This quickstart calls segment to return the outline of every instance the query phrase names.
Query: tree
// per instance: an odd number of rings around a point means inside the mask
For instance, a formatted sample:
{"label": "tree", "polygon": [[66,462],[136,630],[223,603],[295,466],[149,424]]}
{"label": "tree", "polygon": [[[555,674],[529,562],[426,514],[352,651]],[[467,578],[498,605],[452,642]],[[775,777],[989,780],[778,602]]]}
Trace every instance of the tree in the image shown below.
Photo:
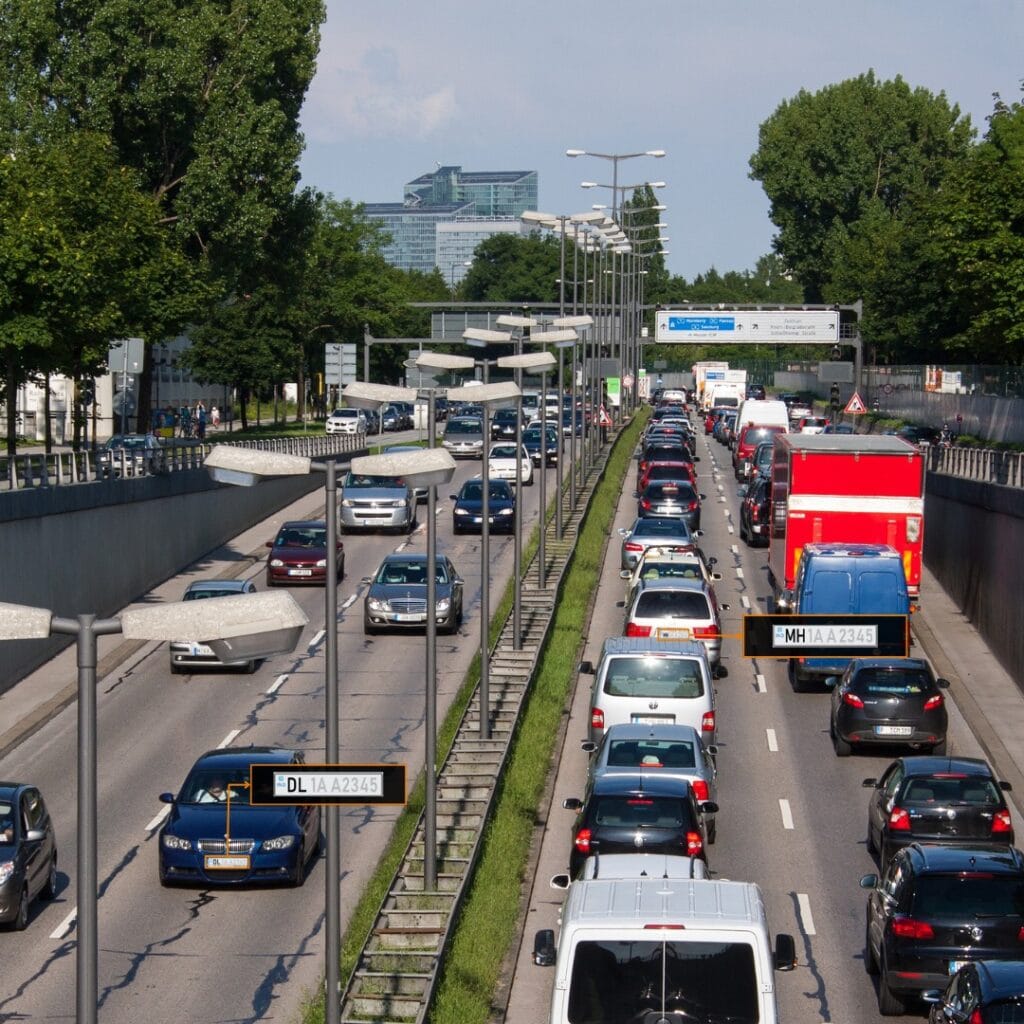
{"label": "tree", "polygon": [[560,271],[560,244],[558,240],[535,231],[526,237],[512,234],[496,234],[480,243],[475,250],[473,262],[462,284],[463,293],[468,301],[506,302],[512,305],[536,302],[557,302]]}
{"label": "tree", "polygon": [[851,301],[861,297],[859,283],[846,272],[841,279],[847,294],[838,298],[831,287],[846,247],[864,217],[873,217],[872,235],[877,242],[880,229],[899,220],[911,195],[940,188],[948,170],[966,157],[973,134],[969,118],[960,116],[959,108],[921,88],[911,89],[900,77],[880,83],[871,71],[811,94],[802,90],[791,100],[784,101],[760,127],[758,151],[750,158],[751,177],[761,182],[770,201],[770,217],[779,230],[773,246],[804,289],[806,302]]}

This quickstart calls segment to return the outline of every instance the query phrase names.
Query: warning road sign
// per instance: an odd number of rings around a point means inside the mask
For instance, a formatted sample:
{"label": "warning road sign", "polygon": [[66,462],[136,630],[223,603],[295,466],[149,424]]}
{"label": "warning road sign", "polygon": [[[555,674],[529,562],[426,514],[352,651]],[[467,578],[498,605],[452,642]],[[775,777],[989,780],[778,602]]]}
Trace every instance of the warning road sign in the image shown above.
{"label": "warning road sign", "polygon": [[604,405],[602,404],[599,410],[599,426],[604,427],[612,427],[612,420]]}
{"label": "warning road sign", "polygon": [[862,414],[868,412],[865,405],[858,392],[854,392],[843,410],[847,414]]}

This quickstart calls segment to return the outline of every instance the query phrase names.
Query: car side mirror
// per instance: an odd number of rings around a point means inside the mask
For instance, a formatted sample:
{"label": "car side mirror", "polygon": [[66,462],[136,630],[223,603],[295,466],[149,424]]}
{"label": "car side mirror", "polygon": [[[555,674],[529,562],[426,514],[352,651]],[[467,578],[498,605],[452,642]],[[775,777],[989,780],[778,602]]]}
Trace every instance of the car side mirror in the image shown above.
{"label": "car side mirror", "polygon": [[713,581],[722,581],[723,577],[722,573],[714,572],[710,574]]}
{"label": "car side mirror", "polygon": [[174,794],[169,792],[164,792],[159,795],[159,801],[168,804],[174,804]]}
{"label": "car side mirror", "polygon": [[457,495],[455,494],[450,494],[450,500],[456,501],[457,499]]}
{"label": "car side mirror", "polygon": [[936,679],[936,683],[939,688],[950,688],[950,681],[944,677],[940,677]]}
{"label": "car side mirror", "polygon": [[862,788],[871,788],[873,789],[878,788],[878,779],[871,777],[873,778],[865,778],[862,782]]}
{"label": "car side mirror", "polygon": [[731,604],[727,603],[723,603],[719,606],[722,610],[726,611],[730,610],[731,606]]}
{"label": "car side mirror", "polygon": [[718,558],[713,556],[706,559],[706,562],[709,567],[715,566],[718,562]]}
{"label": "car side mirror", "polygon": [[827,676],[824,681],[824,686],[829,689],[834,689],[839,683],[839,676]]}
{"label": "car side mirror", "polygon": [[778,933],[776,939],[773,962],[774,969],[782,972],[791,971],[796,967],[797,963],[796,949],[794,937],[787,933]]}
{"label": "car side mirror", "polygon": [[693,536],[698,538],[704,536],[704,531],[699,529],[691,532]]}
{"label": "car side mirror", "polygon": [[538,931],[535,935],[533,951],[533,963],[538,966],[554,966],[556,959],[556,949],[554,939],[554,932],[551,928]]}
{"label": "car side mirror", "polygon": [[270,548],[274,547],[273,546],[273,541],[269,541],[265,543],[265,547]]}
{"label": "car side mirror", "polygon": [[706,752],[712,756],[717,756],[719,750],[718,746],[714,744],[710,744],[705,748]]}
{"label": "car side mirror", "polygon": [[935,989],[933,990],[926,990],[919,992],[918,997],[923,1002],[930,1004],[937,1004],[942,1002],[942,994],[940,990]]}
{"label": "car side mirror", "polygon": [[859,887],[863,889],[873,889],[877,887],[878,881],[878,875],[873,873],[862,876],[859,882]]}
{"label": "car side mirror", "polygon": [[25,834],[25,840],[29,842],[38,842],[44,840],[46,836],[45,830],[39,829],[28,829]]}
{"label": "car side mirror", "polygon": [[701,461],[701,457],[696,455],[695,454],[692,461],[697,462]]}
{"label": "car side mirror", "polygon": [[705,801],[699,804],[702,813],[709,814],[717,813],[719,810],[719,805],[713,801]]}
{"label": "car side mirror", "polygon": [[1004,791],[1012,791],[1012,786],[1009,782],[1000,780],[999,784],[1000,788]]}
{"label": "car side mirror", "polygon": [[581,674],[594,674],[595,670],[592,662],[588,660],[580,661],[578,672]]}
{"label": "car side mirror", "polygon": [[455,585],[464,585],[464,579],[458,576],[454,576],[452,582]]}
{"label": "car side mirror", "polygon": [[586,753],[592,753],[597,750],[597,745],[594,741],[588,740],[582,740],[580,744],[581,750]]}
{"label": "car side mirror", "polygon": [[549,882],[549,886],[554,889],[563,891],[569,888],[571,880],[569,873],[559,873],[552,876]]}
{"label": "car side mirror", "polygon": [[699,496],[700,500],[704,501],[707,497],[707,495],[703,493],[700,493]]}
{"label": "car side mirror", "polygon": [[621,570],[619,575],[621,579],[629,579],[632,575],[631,571],[627,570]]}
{"label": "car side mirror", "polygon": [[360,582],[367,585],[372,584],[373,578],[369,576],[362,577]]}
{"label": "car side mirror", "polygon": [[745,498],[749,490],[749,485],[743,485],[737,488],[737,496],[741,498]]}
{"label": "car side mirror", "polygon": [[630,532],[627,528],[621,527],[618,530],[619,535],[624,538],[629,536]]}
{"label": "car side mirror", "polygon": [[583,803],[579,798],[567,798],[563,800],[563,808],[569,810],[578,811],[582,809]]}

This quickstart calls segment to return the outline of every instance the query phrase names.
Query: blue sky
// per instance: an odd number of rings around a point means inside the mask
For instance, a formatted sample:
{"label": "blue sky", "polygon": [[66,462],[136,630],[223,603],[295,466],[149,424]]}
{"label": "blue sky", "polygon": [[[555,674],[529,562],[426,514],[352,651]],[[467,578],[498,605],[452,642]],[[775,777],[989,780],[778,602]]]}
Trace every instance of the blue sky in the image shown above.
{"label": "blue sky", "polygon": [[612,182],[610,161],[565,157],[567,147],[614,154],[664,148],[667,156],[619,162],[619,184],[663,180],[669,269],[690,279],[713,265],[721,271],[750,269],[770,247],[773,231],[761,186],[746,176],[761,122],[802,88],[812,91],[872,69],[881,80],[901,75],[910,85],[945,93],[983,133],[996,91],[1008,102],[1019,100],[1024,76],[1024,0],[731,0],[545,0],[518,0],[514,3],[388,0],[328,0],[318,69],[302,114],[307,147],[301,166],[304,183],[352,201],[400,201],[404,182],[441,164],[460,164],[467,170],[536,169],[539,176],[539,208],[553,214],[572,214],[610,200],[611,189],[581,190],[580,181]]}

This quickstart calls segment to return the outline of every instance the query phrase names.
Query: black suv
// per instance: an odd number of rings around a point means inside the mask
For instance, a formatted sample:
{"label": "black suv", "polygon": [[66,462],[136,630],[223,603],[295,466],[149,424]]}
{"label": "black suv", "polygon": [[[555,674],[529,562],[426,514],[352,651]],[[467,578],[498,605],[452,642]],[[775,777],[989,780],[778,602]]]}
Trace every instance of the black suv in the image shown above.
{"label": "black suv", "polygon": [[1024,1024],[1024,961],[1013,961],[982,961],[966,964],[951,978],[943,993],[929,992],[924,994],[926,1001],[933,1003],[928,1024],[948,1024],[952,1021],[963,1021],[969,1024]]}
{"label": "black suv", "polygon": [[1024,933],[1024,853],[1008,845],[1000,848],[966,845],[913,844],[897,852],[880,876],[873,874],[862,877],[860,887],[871,890],[867,901],[864,961],[868,974],[879,974],[878,1005],[882,1016],[903,1015],[909,1001],[945,985],[950,974],[971,960],[1020,958]]}
{"label": "black suv", "polygon": [[712,801],[698,802],[690,785],[678,779],[616,777],[601,776],[589,783],[585,799],[570,798],[563,801],[563,808],[578,811],[572,830],[573,843],[569,865],[571,877],[578,877],[586,858],[596,853],[661,853],[691,856],[706,860],[705,816],[717,813],[718,805]]}
{"label": "black suv", "polygon": [[997,780],[987,762],[982,759],[959,757],[909,756],[895,760],[879,779],[867,778],[862,786],[875,790],[869,800],[867,839],[869,851],[879,853],[879,862],[882,867],[897,849],[914,842],[1014,845],[1015,837],[1011,816],[1003,792],[1012,789],[1009,783]]}

